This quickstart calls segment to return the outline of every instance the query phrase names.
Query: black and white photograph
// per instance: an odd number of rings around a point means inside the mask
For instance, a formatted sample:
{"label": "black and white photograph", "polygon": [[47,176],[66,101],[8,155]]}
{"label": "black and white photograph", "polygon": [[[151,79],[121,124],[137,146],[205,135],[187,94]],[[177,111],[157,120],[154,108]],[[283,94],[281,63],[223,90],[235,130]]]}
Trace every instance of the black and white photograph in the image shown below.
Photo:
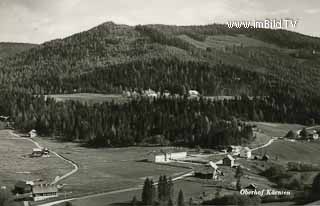
{"label": "black and white photograph", "polygon": [[320,0],[78,0],[0,0],[0,206],[231,206],[267,206],[320,205]]}

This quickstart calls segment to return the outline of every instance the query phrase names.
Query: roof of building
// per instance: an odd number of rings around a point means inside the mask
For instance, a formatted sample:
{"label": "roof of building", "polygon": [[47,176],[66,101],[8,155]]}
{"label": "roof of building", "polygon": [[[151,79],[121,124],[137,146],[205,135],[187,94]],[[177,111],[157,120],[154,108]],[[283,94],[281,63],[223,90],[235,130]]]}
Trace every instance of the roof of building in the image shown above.
{"label": "roof of building", "polygon": [[40,148],[33,148],[33,152],[41,152],[44,151]]}
{"label": "roof of building", "polygon": [[257,187],[257,185],[253,183],[249,184],[246,188],[251,189],[256,189]]}
{"label": "roof of building", "polygon": [[224,159],[228,159],[233,161],[234,160],[235,160],[231,155],[227,155]]}
{"label": "roof of building", "polygon": [[43,184],[44,185],[39,185],[32,187],[32,193],[37,194],[50,193],[54,193],[58,192],[58,191],[57,187],[53,185]]}
{"label": "roof of building", "polygon": [[16,188],[27,188],[32,186],[29,184],[28,185],[26,181],[18,181],[15,185]]}
{"label": "roof of building", "polygon": [[211,160],[207,165],[213,168],[214,169],[218,169],[218,167],[215,163],[214,164]]}
{"label": "roof of building", "polygon": [[243,147],[242,150],[249,151],[250,151],[252,150],[248,147]]}

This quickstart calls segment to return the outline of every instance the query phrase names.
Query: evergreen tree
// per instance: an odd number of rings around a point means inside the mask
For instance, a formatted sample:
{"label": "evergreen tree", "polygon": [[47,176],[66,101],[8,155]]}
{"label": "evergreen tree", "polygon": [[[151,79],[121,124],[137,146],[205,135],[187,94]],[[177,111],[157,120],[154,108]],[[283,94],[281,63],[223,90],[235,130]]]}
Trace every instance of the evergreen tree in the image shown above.
{"label": "evergreen tree", "polygon": [[180,190],[178,196],[178,200],[177,203],[178,201],[178,206],[185,206],[184,196],[182,190]]}

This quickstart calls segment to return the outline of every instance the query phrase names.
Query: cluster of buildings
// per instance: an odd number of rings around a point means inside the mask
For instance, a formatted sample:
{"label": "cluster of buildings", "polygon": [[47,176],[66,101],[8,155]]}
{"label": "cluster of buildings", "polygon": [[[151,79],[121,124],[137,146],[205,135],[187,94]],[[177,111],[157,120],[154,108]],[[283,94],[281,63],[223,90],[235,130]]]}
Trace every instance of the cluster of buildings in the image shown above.
{"label": "cluster of buildings", "polygon": [[[129,92],[131,91],[124,91],[123,94],[125,97],[134,98],[140,97],[155,98],[163,97],[167,98],[172,97],[180,97],[180,95],[176,94],[172,94],[168,91],[166,89],[163,93],[157,92],[149,88],[148,90],[145,90],[140,93],[135,91]],[[198,99],[200,98],[200,94],[198,91],[194,90],[189,90],[187,95],[189,99]]]}
{"label": "cluster of buildings", "polygon": [[232,145],[227,148],[227,152],[233,155],[234,156],[243,157],[241,158],[251,159],[252,157],[252,152],[250,148],[249,147],[235,146]]}
{"label": "cluster of buildings", "polygon": [[16,193],[17,199],[29,200],[31,199],[34,201],[38,201],[45,200],[51,198],[58,197],[58,189],[55,185],[44,183],[44,182],[40,180],[41,181],[18,181],[15,185],[14,192]]}
{"label": "cluster of buildings", "polygon": [[43,157],[41,156],[48,157],[50,153],[50,152],[48,148],[33,148],[31,155],[31,157]]}

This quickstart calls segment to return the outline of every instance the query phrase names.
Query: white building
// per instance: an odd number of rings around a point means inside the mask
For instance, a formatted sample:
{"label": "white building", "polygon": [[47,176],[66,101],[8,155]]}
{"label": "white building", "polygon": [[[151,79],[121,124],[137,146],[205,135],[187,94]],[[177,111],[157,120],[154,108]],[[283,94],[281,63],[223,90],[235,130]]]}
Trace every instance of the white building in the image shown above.
{"label": "white building", "polygon": [[252,155],[252,153],[251,149],[247,147],[243,147],[240,151],[240,152],[239,156],[245,158],[250,159]]}
{"label": "white building", "polygon": [[154,91],[150,89],[149,89],[145,91],[144,92],[144,96],[151,98],[157,98],[158,96],[158,94]]}
{"label": "white building", "polygon": [[187,156],[187,152],[171,152],[173,153],[165,152],[162,152],[154,154],[150,160],[156,162],[162,163],[169,162],[171,161],[180,159],[188,157]]}
{"label": "white building", "polygon": [[30,138],[38,137],[37,136],[37,131],[33,129],[28,133]]}
{"label": "white building", "polygon": [[200,97],[200,93],[198,91],[194,90],[189,90],[188,93],[188,98],[193,99],[198,99]]}
{"label": "white building", "polygon": [[38,201],[45,200],[51,198],[58,197],[58,190],[56,186],[47,184],[40,184],[42,185],[37,185],[32,187],[32,196],[34,201]]}

